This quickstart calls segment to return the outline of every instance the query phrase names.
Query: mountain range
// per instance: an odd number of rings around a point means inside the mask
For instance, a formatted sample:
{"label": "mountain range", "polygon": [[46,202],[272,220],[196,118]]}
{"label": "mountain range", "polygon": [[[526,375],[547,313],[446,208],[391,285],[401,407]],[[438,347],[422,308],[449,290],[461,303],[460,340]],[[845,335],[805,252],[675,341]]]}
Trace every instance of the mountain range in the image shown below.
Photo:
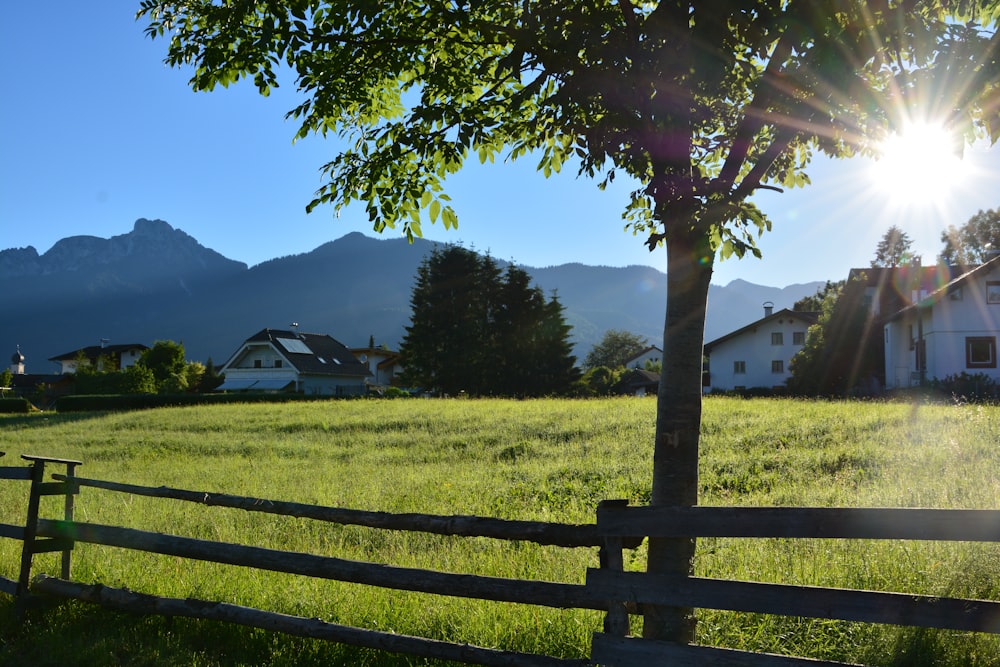
{"label": "mountain range", "polygon": [[[138,219],[131,232],[108,239],[75,235],[61,240],[41,256],[34,247],[0,250],[0,313],[0,354],[12,354],[19,346],[29,373],[57,372],[49,358],[106,340],[119,344],[175,340],[183,343],[189,359],[224,363],[248,336],[266,327],[283,328],[296,321],[304,332],[327,333],[350,347],[365,347],[370,339],[397,349],[410,319],[410,297],[416,269],[437,243],[418,239],[412,245],[404,239],[375,239],[355,232],[303,254],[274,259],[252,267],[227,258],[162,220]],[[581,360],[608,329],[628,330],[661,346],[666,293],[666,274],[648,266],[609,267],[572,264],[540,268],[523,267],[546,294],[556,293],[564,308],[576,354]],[[778,309],[788,307],[802,297],[814,294],[823,283],[815,282],[776,288],[736,280],[725,286],[711,285],[705,339],[711,340],[763,317],[762,303],[769,301]]]}

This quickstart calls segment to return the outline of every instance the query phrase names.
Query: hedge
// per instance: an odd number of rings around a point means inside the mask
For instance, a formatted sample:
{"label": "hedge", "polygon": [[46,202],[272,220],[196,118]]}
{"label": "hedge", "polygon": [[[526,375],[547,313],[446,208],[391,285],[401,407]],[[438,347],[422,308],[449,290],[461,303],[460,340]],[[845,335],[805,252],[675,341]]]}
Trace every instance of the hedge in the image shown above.
{"label": "hedge", "polygon": [[249,403],[329,400],[339,397],[319,395],[311,395],[288,393],[244,393],[202,394],[189,393],[185,394],[144,394],[110,395],[71,395],[60,397],[55,404],[55,411],[61,412],[106,411],[123,411],[147,409],[160,407],[194,405],[234,403]]}
{"label": "hedge", "polygon": [[0,398],[0,413],[27,413],[31,411],[31,404],[26,398]]}

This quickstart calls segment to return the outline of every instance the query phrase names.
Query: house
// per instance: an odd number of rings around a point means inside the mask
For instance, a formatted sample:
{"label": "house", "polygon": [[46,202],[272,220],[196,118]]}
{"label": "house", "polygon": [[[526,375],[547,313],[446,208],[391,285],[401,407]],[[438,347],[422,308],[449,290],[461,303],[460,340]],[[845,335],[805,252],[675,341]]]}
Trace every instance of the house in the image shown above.
{"label": "house", "polygon": [[49,361],[61,364],[60,374],[74,374],[80,364],[94,366],[100,371],[111,370],[122,370],[135,364],[145,350],[150,349],[146,345],[135,343],[127,344],[109,345],[107,339],[102,339],[100,344],[86,347],[49,358]]}
{"label": "house", "polygon": [[652,395],[656,395],[658,391],[660,378],[660,374],[640,368],[632,368],[625,372],[619,380],[612,388],[612,393],[620,395],[643,396]]}
{"label": "house", "polygon": [[974,375],[982,374],[995,381],[1000,381],[1000,371],[997,366],[997,336],[1000,331],[1000,255],[977,267],[960,274],[945,285],[887,317],[884,326],[885,371],[887,388],[901,388],[917,385],[927,380],[940,380],[963,373]]}
{"label": "house", "polygon": [[662,365],[662,359],[663,355],[661,349],[655,346],[649,346],[631,357],[624,363],[624,367],[628,369],[644,369],[647,363],[659,365]]}
{"label": "house", "polygon": [[372,375],[366,366],[357,360],[348,348],[338,341],[325,334],[300,333],[296,330],[280,330],[267,328],[249,337],[229,359],[219,371],[225,375],[225,382],[216,389],[222,391],[285,391],[309,394],[337,396],[359,395],[365,393],[367,384]]}
{"label": "house", "polygon": [[371,336],[367,347],[359,348],[351,348],[350,351],[359,362],[365,365],[372,376],[368,383],[373,389],[380,389],[398,385],[398,379],[403,370],[399,352],[391,350],[383,345],[375,346],[373,337]]}
{"label": "house", "polygon": [[708,343],[704,347],[705,354],[709,359],[709,376],[705,390],[716,391],[741,391],[752,388],[783,388],[785,382],[790,376],[789,364],[792,358],[804,345],[808,328],[817,322],[818,313],[785,309],[774,312],[772,303],[764,303],[765,314],[763,318]]}

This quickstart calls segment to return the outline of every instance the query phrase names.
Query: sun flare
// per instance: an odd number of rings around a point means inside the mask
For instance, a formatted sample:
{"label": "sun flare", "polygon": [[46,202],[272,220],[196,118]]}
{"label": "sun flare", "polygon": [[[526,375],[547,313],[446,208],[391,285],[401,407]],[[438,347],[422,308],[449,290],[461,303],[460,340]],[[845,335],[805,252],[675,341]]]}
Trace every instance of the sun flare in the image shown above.
{"label": "sun flare", "polygon": [[876,188],[898,203],[911,204],[924,204],[939,203],[950,195],[966,176],[964,164],[956,148],[955,139],[940,125],[913,123],[897,134],[892,135],[880,146],[880,155],[874,165],[872,177]]}

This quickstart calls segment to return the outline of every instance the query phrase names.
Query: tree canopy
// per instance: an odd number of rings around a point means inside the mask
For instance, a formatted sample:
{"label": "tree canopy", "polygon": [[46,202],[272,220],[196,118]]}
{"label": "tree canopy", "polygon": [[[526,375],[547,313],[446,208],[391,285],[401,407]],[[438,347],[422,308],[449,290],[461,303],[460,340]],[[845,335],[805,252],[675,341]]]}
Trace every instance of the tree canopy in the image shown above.
{"label": "tree canopy", "polygon": [[912,241],[907,233],[897,226],[893,224],[885,233],[876,248],[875,257],[871,262],[871,267],[894,267],[910,263],[915,259],[911,253]]}
{"label": "tree canopy", "polygon": [[400,348],[404,369],[403,382],[449,395],[543,396],[568,393],[579,376],[569,340],[570,327],[564,322],[562,306],[554,295],[548,302],[539,288],[532,286],[527,272],[511,264],[502,271],[492,258],[457,246],[449,246],[432,252],[419,266],[411,298],[412,316]]}
{"label": "tree canopy", "polygon": [[[420,233],[425,218],[452,227],[458,222],[443,185],[469,158],[484,162],[531,157],[546,177],[568,165],[602,185],[621,175],[635,183],[623,214],[625,225],[651,248],[666,247],[667,284],[663,372],[671,381],[660,383],[655,434],[651,502],[660,506],[697,504],[702,354],[707,293],[716,256],[759,254],[755,239],[772,224],[749,196],[761,189],[807,185],[806,166],[817,151],[836,158],[877,152],[880,140],[913,119],[945,125],[960,140],[1000,134],[997,36],[990,27],[998,2],[818,1],[785,0],[668,2],[566,0],[333,3],[328,0],[251,0],[219,3],[206,0],[142,0],[138,17],[148,20],[147,34],[168,38],[167,63],[192,69],[191,87],[206,91],[247,77],[266,95],[290,69],[304,100],[288,114],[300,124],[298,136],[334,134],[344,141],[323,169],[327,179],[309,205],[362,203],[376,230],[399,225],[408,236]],[[693,540],[654,539],[648,545],[650,571],[688,573],[692,568]],[[650,607],[645,609],[644,634],[689,642],[695,625],[689,611]]]}
{"label": "tree canopy", "polygon": [[993,252],[1000,251],[1000,208],[984,211],[980,210],[960,227],[949,225],[946,231],[942,233],[941,240],[944,245],[941,255],[941,260],[950,265],[972,265],[982,263],[988,260]]}
{"label": "tree canopy", "polygon": [[628,331],[611,329],[607,331],[599,342],[595,344],[585,358],[584,367],[588,369],[604,366],[613,369],[624,366],[627,360],[646,349],[649,345],[649,341],[643,337]]}

